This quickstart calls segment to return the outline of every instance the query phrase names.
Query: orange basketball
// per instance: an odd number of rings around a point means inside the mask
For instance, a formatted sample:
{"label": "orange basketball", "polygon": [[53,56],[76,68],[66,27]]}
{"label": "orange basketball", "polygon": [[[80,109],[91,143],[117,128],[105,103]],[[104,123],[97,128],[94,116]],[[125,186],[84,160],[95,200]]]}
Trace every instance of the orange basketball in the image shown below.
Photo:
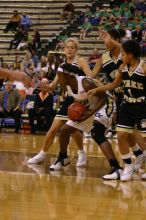
{"label": "orange basketball", "polygon": [[68,115],[69,119],[74,120],[72,121],[77,121],[82,118],[85,113],[87,109],[86,109],[85,105],[82,104],[78,102],[75,102],[69,106],[68,109]]}

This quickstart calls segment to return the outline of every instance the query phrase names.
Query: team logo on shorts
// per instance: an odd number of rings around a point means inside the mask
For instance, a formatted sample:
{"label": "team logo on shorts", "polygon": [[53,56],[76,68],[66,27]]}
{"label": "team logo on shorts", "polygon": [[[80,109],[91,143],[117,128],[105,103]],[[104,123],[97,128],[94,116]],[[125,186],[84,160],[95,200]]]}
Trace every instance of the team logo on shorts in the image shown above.
{"label": "team logo on shorts", "polygon": [[144,120],[141,120],[141,126],[142,128],[146,128],[146,119],[142,119]]}

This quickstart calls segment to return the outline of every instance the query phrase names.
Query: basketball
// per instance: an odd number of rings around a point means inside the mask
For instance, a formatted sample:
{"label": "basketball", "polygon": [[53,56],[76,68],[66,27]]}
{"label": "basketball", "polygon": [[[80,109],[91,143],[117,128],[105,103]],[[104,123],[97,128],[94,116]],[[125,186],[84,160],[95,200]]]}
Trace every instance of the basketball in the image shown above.
{"label": "basketball", "polygon": [[74,120],[72,121],[77,121],[82,118],[85,113],[87,109],[86,109],[85,105],[82,104],[78,102],[75,102],[69,106],[68,109],[68,115],[69,119]]}

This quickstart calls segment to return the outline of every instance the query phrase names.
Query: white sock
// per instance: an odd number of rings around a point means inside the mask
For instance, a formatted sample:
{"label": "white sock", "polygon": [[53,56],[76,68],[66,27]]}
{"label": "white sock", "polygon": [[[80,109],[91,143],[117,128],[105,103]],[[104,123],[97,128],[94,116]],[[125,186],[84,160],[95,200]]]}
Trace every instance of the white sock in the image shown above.
{"label": "white sock", "polygon": [[42,150],[41,149],[40,154],[44,156],[45,154],[46,156],[46,152]]}

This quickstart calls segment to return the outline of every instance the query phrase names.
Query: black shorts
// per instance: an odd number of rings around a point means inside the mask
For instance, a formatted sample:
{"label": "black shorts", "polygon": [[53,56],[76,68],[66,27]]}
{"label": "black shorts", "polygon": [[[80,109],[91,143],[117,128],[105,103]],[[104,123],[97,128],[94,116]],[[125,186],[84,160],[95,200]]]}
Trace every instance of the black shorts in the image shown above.
{"label": "black shorts", "polygon": [[127,104],[122,104],[121,109],[120,108],[117,124],[117,131],[124,131],[130,133],[132,133],[134,129],[136,129],[140,131],[143,135],[144,136],[146,136],[146,103],[139,103],[133,104],[125,103]]}
{"label": "black shorts", "polygon": [[62,120],[68,120],[67,111],[69,106],[74,102],[74,98],[70,96],[67,96],[63,102],[62,103],[59,110],[58,111],[55,118]]}

